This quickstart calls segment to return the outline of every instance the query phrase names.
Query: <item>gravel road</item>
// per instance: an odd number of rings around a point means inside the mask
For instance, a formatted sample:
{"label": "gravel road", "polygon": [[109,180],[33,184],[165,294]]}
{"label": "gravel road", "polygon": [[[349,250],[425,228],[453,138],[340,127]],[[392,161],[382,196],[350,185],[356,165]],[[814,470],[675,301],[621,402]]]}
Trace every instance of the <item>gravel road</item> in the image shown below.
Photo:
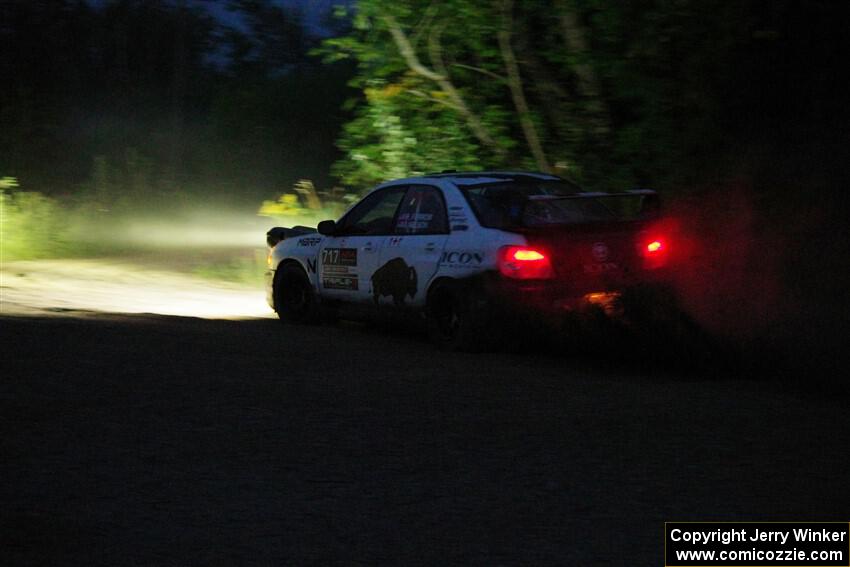
{"label": "gravel road", "polygon": [[0,314],[39,314],[75,311],[135,313],[188,316],[215,319],[233,319],[269,317],[273,315],[265,301],[264,291],[258,287],[200,278],[187,272],[186,266],[180,271],[169,265],[182,260],[162,255],[164,259],[152,265],[149,258],[146,263],[100,259],[47,260],[4,262],[0,271]]}
{"label": "gravel road", "polygon": [[846,520],[850,505],[850,415],[847,400],[741,376],[701,374],[688,376],[632,361],[612,362],[599,355],[564,356],[556,352],[478,355],[439,353],[417,336],[352,324],[304,328],[284,327],[274,320],[223,321],[148,315],[66,314],[49,317],[6,315],[0,319],[2,329],[0,533],[3,564],[172,566],[353,564],[662,565],[664,520]]}

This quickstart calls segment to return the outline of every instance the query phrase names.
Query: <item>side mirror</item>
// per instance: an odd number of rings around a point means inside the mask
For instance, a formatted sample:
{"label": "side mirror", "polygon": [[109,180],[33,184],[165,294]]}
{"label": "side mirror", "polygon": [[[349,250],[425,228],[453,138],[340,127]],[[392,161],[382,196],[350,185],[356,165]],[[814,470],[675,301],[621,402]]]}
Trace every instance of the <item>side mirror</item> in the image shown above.
{"label": "side mirror", "polygon": [[336,231],[336,224],[334,220],[326,220],[320,222],[317,227],[317,231],[321,234],[325,236],[333,236]]}

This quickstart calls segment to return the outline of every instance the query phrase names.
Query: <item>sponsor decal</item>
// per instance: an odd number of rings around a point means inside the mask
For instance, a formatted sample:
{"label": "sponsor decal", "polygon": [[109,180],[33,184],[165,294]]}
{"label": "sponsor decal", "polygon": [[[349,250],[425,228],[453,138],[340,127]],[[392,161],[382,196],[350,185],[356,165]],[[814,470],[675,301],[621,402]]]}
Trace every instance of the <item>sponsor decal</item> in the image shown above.
{"label": "sponsor decal", "polygon": [[318,245],[322,241],[322,237],[305,237],[307,238],[302,238],[298,240],[297,245],[298,246],[310,247]]}
{"label": "sponsor decal", "polygon": [[348,274],[351,270],[345,266],[339,266],[331,265],[329,266],[323,266],[323,274]]}
{"label": "sponsor decal", "polygon": [[479,266],[483,263],[484,257],[482,252],[476,251],[444,251],[441,256],[440,260],[440,264],[445,267],[454,268],[470,268]]}
{"label": "sponsor decal", "polygon": [[432,213],[400,213],[396,223],[397,228],[402,229],[419,230],[428,228],[434,216]]}
{"label": "sponsor decal", "polygon": [[358,279],[356,275],[348,276],[339,275],[341,276],[328,275],[323,278],[322,286],[326,289],[330,289],[354,291],[358,290]]}
{"label": "sponsor decal", "polygon": [[323,266],[357,266],[357,248],[324,248],[321,253]]}
{"label": "sponsor decal", "polygon": [[605,243],[601,242],[597,242],[592,245],[592,254],[594,259],[598,262],[607,262],[609,255],[609,248]]}
{"label": "sponsor decal", "polygon": [[449,217],[450,222],[458,222],[463,223],[467,221],[467,215],[463,212],[459,211],[457,212],[450,212]]}
{"label": "sponsor decal", "polygon": [[418,278],[415,268],[407,265],[403,258],[399,257],[392,259],[376,270],[371,279],[374,305],[379,305],[381,297],[391,296],[395,306],[404,306],[405,299],[408,294],[412,300],[418,291]]}
{"label": "sponsor decal", "polygon": [[468,218],[465,212],[463,212],[461,207],[451,207],[451,209],[456,209],[449,212],[449,223],[453,231],[462,231],[468,229]]}

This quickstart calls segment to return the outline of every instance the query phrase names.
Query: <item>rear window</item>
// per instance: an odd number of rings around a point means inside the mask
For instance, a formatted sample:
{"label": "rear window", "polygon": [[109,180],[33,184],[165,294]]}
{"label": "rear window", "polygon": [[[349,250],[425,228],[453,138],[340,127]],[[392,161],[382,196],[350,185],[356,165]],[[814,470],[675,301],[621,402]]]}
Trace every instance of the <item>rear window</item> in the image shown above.
{"label": "rear window", "polygon": [[464,186],[460,187],[473,208],[480,223],[488,228],[537,227],[554,226],[646,218],[657,212],[657,197],[653,194],[577,195],[580,191],[574,184],[558,181],[524,182],[507,181],[509,182]]}

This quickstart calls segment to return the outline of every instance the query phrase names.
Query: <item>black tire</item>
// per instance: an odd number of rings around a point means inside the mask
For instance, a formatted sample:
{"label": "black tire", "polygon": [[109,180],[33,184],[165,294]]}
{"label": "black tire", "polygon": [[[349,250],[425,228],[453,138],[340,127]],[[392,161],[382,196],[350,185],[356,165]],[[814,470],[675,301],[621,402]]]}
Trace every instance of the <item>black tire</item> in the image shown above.
{"label": "black tire", "polygon": [[275,310],[283,323],[305,324],[311,324],[319,322],[319,311],[314,292],[305,272],[298,266],[294,264],[285,264],[278,269],[275,279],[274,288],[274,298]]}
{"label": "black tire", "polygon": [[498,335],[486,300],[483,295],[459,283],[451,282],[444,282],[436,285],[429,294],[426,309],[429,336],[434,344],[443,350],[469,352],[479,352],[493,349],[498,344]]}

